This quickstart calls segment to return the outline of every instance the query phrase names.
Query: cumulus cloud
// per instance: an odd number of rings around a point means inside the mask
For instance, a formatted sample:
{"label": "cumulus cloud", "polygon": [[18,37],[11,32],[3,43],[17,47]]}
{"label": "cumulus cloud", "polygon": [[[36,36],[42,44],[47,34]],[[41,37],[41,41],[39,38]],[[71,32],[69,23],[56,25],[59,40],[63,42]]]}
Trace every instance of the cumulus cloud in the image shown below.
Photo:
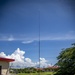
{"label": "cumulus cloud", "polygon": [[[25,51],[21,50],[19,49],[21,48],[16,48],[18,49],[14,51],[11,55],[7,55],[3,52],[0,53],[0,57],[12,58],[16,60],[13,62],[13,67],[18,67],[20,68],[23,67],[21,68],[26,67],[38,67],[39,66],[39,62],[33,62],[30,58],[26,58],[25,55]],[[44,58],[40,58],[40,67],[46,67],[51,65],[47,63],[49,62]],[[12,64],[12,63],[11,62],[11,64]]]}
{"label": "cumulus cloud", "polygon": [[6,57],[6,54],[3,52],[1,52],[0,55],[0,57]]}
{"label": "cumulus cloud", "polygon": [[40,67],[46,67],[50,66],[52,65],[46,63],[49,61],[44,58],[40,58]]}

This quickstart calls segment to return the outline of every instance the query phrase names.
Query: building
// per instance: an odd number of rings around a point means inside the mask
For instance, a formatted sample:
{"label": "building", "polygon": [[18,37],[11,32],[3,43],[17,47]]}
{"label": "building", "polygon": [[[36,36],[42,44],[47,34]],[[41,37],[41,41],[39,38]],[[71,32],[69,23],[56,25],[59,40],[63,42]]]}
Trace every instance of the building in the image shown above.
{"label": "building", "polygon": [[8,75],[9,73],[9,63],[15,61],[14,59],[4,58],[0,57],[0,75]]}

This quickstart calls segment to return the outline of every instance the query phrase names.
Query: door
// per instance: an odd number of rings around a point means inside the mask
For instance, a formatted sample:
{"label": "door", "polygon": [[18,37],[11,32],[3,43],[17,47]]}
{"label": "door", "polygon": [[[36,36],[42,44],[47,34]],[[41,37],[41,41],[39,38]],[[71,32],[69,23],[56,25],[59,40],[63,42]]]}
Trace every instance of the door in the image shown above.
{"label": "door", "polygon": [[2,66],[0,66],[0,75],[1,75]]}

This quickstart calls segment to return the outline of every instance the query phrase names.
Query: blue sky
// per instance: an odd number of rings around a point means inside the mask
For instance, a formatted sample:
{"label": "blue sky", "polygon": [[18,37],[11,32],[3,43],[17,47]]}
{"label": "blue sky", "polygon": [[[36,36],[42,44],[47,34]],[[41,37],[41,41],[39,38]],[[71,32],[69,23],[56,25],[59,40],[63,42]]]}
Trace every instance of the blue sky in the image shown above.
{"label": "blue sky", "polygon": [[62,1],[54,0],[24,0],[18,0],[20,1],[14,0],[1,0],[0,3],[0,52],[4,52],[6,55],[10,55],[18,48],[19,48],[24,51],[25,51],[25,55],[24,56],[29,58],[35,62],[39,60],[38,58],[39,58],[39,25],[40,23],[40,57],[43,58],[44,58],[49,61],[47,62],[50,63],[55,64],[57,62],[56,58],[59,54],[62,48],[66,48],[71,46],[71,44],[75,42],[75,9],[74,10],[75,6],[74,4],[75,2],[74,0],[60,0]]}

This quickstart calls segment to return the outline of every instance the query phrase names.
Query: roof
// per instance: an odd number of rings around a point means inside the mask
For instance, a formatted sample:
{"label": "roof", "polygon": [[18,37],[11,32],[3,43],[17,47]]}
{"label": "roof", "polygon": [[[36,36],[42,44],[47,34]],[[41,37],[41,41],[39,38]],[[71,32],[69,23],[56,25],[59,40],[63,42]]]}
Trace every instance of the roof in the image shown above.
{"label": "roof", "polygon": [[56,69],[60,67],[58,66],[51,66],[47,68],[56,68]]}
{"label": "roof", "polygon": [[15,59],[5,58],[0,57],[0,61],[4,61],[9,62],[15,61]]}

